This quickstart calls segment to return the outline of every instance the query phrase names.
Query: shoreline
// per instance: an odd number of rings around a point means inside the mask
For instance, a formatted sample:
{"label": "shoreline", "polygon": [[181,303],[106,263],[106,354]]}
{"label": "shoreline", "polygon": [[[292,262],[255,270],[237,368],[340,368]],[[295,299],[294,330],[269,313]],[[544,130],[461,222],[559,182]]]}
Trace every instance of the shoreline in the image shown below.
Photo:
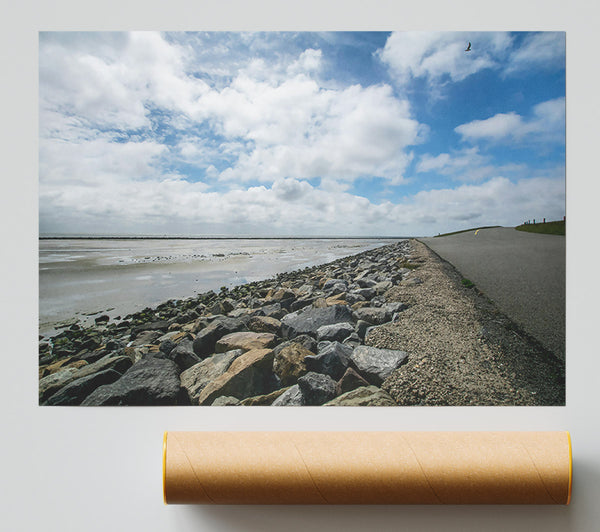
{"label": "shoreline", "polygon": [[[450,346],[438,359],[431,353],[447,340],[435,332],[436,321],[431,322],[431,307],[422,295],[443,291],[433,306],[441,323],[464,313],[475,293],[455,285],[450,266],[442,264],[424,245],[414,240],[404,240],[324,264],[280,274],[275,277],[177,301],[171,300],[125,317],[120,323],[110,322],[109,316],[98,316],[95,326],[85,330],[74,324],[40,345],[40,404],[61,405],[158,405],[324,405],[501,404],[564,404],[564,377],[561,391],[560,368],[547,367],[558,372],[549,392],[531,374],[515,379],[507,371],[485,365],[510,363],[519,366],[505,351],[527,352],[536,371],[547,362],[528,338],[520,344],[502,345],[498,331],[486,338],[472,332],[480,323],[467,323],[468,337],[475,342],[474,356],[460,372],[448,371],[448,365],[465,364]],[[499,318],[497,310],[478,301],[474,316]],[[480,363],[475,352],[486,342],[487,364]],[[429,357],[442,371],[422,370]],[[443,334],[465,336],[465,329],[450,330]],[[444,393],[439,393],[440,383],[454,380]],[[495,391],[491,394],[476,382],[488,383]],[[509,331],[509,321],[501,326]]]}

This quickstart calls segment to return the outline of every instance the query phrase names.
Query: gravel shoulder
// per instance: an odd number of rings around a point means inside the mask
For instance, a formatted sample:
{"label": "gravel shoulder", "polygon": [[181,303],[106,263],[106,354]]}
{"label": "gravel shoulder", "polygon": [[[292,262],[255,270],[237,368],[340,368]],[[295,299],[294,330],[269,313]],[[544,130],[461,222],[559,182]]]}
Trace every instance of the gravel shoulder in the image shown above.
{"label": "gravel shoulder", "polygon": [[[411,276],[388,291],[386,296],[389,301],[401,301],[409,305],[408,309],[399,314],[397,321],[377,328],[369,335],[367,343],[376,347],[405,350],[408,354],[408,361],[385,380],[382,386],[399,405],[565,405],[565,365],[499,310],[495,304],[475,289],[462,287],[460,273],[449,263],[444,261],[422,243],[411,239],[412,252],[411,261],[418,266]],[[423,283],[414,282],[415,277]]]}

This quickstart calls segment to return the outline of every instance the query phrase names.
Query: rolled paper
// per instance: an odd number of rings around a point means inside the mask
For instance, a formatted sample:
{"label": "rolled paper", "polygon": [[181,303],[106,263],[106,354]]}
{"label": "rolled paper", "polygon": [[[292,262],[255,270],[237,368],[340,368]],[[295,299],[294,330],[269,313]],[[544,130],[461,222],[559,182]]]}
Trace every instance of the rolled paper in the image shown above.
{"label": "rolled paper", "polygon": [[169,432],[164,435],[163,458],[163,483],[165,503],[194,504],[568,504],[570,500],[572,471],[571,445],[569,432]]}

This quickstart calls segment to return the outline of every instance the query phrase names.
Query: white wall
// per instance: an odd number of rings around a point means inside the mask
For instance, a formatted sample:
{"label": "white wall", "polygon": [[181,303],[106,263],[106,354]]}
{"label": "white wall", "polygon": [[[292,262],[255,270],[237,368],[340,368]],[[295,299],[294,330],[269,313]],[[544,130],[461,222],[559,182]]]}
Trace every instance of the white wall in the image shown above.
{"label": "white wall", "polygon": [[[68,0],[41,3],[29,0],[2,5],[1,12],[1,170],[0,229],[3,242],[0,323],[0,410],[3,422],[1,442],[0,529],[59,531],[133,530],[154,531],[295,531],[331,529],[349,531],[379,530],[459,531],[598,531],[600,519],[600,451],[597,376],[600,370],[598,340],[598,238],[594,227],[599,176],[596,163],[598,138],[598,8],[586,0],[560,1],[507,1],[490,3],[468,0],[447,2],[345,1],[310,0],[293,4],[279,1],[164,2],[153,0],[87,2]],[[567,156],[568,210],[567,407],[508,407],[361,409],[288,409],[248,408],[242,409],[142,408],[37,408],[37,96],[37,34],[38,30],[95,29],[351,29],[363,30],[424,29],[567,30]],[[574,450],[574,482],[571,507],[205,507],[163,506],[161,476],[162,431],[166,430],[571,430]]]}

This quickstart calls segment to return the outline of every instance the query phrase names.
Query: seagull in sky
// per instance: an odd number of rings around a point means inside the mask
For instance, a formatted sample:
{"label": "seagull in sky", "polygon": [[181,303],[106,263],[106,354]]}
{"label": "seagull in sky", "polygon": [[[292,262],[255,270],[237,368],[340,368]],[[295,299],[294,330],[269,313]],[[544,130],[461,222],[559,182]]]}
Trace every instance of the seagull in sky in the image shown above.
{"label": "seagull in sky", "polygon": [[471,42],[469,42],[467,48],[465,50],[466,52],[471,51]]}

